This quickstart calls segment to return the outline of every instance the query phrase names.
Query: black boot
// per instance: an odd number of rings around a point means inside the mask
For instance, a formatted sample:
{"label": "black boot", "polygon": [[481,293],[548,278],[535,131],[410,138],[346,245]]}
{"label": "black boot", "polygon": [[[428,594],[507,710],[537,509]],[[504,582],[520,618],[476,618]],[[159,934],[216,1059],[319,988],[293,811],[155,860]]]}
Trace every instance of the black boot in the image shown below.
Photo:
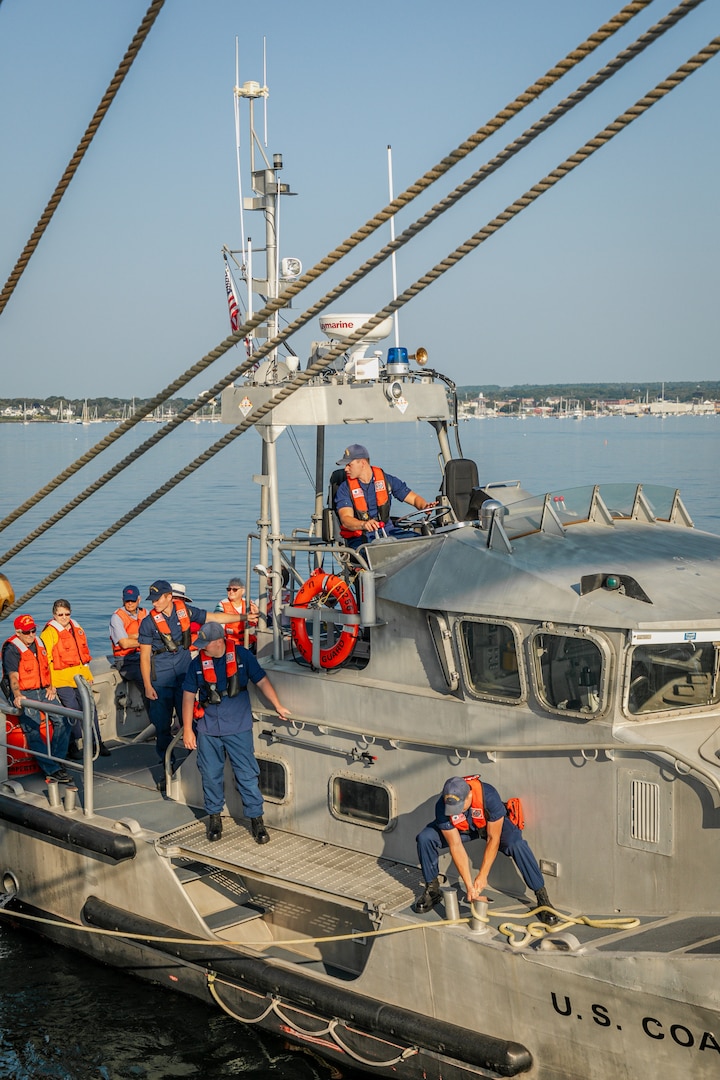
{"label": "black boot", "polygon": [[111,751],[104,742],[100,741],[98,749],[99,755],[103,757],[107,757],[111,756]]}
{"label": "black boot", "polygon": [[72,740],[68,747],[66,758],[71,761],[83,761],[83,755],[76,741]]}
{"label": "black boot", "polygon": [[270,837],[263,820],[262,816],[251,819],[251,826],[252,834],[257,844],[262,845],[267,843],[270,841]]}
{"label": "black boot", "polygon": [[442,899],[442,894],[439,883],[439,879],[437,877],[430,882],[425,884],[424,890],[413,906],[413,910],[418,913],[426,913],[432,910]]}
{"label": "black boot", "polygon": [[[556,914],[552,911],[539,911],[536,917],[547,926],[553,926],[558,924],[560,920]],[[536,892],[537,907],[552,907],[547,891],[544,887]]]}
{"label": "black boot", "polygon": [[221,815],[219,814],[210,814],[206,824],[207,838],[211,843],[221,839],[223,830]]}

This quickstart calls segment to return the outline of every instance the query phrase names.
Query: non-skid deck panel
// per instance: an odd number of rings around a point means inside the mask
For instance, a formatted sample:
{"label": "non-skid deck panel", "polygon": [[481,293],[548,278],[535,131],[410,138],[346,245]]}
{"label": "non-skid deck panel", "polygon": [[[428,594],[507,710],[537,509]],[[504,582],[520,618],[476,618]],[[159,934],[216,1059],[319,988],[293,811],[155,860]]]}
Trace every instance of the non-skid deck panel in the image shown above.
{"label": "non-skid deck panel", "polygon": [[223,817],[223,837],[211,843],[207,840],[204,822],[194,822],[162,836],[158,842],[160,848],[178,848],[182,853],[236,867],[239,873],[249,871],[373,906],[381,906],[388,911],[399,910],[411,904],[422,885],[420,872],[417,868],[383,858],[370,856],[309,838],[295,835],[276,829],[269,829],[272,842],[261,846],[256,844],[248,828]]}
{"label": "non-skid deck panel", "polygon": [[216,932],[229,927],[238,925],[239,923],[260,918],[261,912],[256,908],[252,908],[241,905],[236,905],[204,916],[204,920],[209,929]]}
{"label": "non-skid deck panel", "polygon": [[600,945],[598,949],[622,952],[647,952],[666,953],[678,951],[707,952],[714,953],[718,952],[718,940],[712,941],[710,939],[720,939],[720,916],[709,915],[677,919],[656,923],[648,928],[639,928],[635,934],[625,935],[619,940]]}

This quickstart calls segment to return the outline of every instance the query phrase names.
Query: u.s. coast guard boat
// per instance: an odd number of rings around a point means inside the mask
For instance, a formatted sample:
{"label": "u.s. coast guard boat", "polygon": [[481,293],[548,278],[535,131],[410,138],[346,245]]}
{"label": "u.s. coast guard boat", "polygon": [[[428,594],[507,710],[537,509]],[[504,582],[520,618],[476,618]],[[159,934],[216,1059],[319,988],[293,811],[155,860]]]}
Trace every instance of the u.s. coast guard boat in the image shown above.
{"label": "u.s. coast guard boat", "polygon": [[[321,322],[328,340],[315,344],[305,372],[270,348],[223,397],[222,418],[226,424],[254,426],[260,437],[258,527],[247,540],[246,565],[259,590],[258,653],[291,717],[283,722],[256,700],[256,745],[271,843],[256,847],[230,782],[222,841],[207,841],[194,753],[173,774],[168,750],[165,796],[150,781],[146,721],[139,695],[106,663],[97,663],[93,688],[112,759],[94,764],[87,749],[76,794],[51,807],[43,780],[11,746],[10,768],[0,756],[0,883],[4,916],[25,920],[51,939],[157,983],[216,1003],[234,1016],[367,1072],[411,1080],[522,1076],[534,1080],[632,1080],[654,1069],[667,1080],[716,1077],[720,1063],[720,647],[720,537],[697,531],[676,489],[608,484],[532,495],[517,482],[493,482],[458,450],[454,385],[430,366],[424,349],[375,351],[390,329],[386,318],[336,312]],[[447,776],[479,773],[504,795],[522,797],[528,833],[561,921],[553,929],[541,924],[511,862],[499,859],[490,875],[490,910],[466,905],[449,866],[444,903],[421,915],[412,906],[422,886],[413,844]],[[355,550],[340,541],[328,486],[338,445],[371,436],[371,424],[423,424],[435,429],[438,449],[438,506],[410,517],[408,539],[379,538]],[[277,446],[287,428],[305,425],[316,429],[315,495],[303,520],[285,520],[280,503]],[[282,190],[274,168],[254,170],[254,201],[268,219],[267,252],[274,259],[272,213]],[[80,683],[89,735],[91,690]]]}

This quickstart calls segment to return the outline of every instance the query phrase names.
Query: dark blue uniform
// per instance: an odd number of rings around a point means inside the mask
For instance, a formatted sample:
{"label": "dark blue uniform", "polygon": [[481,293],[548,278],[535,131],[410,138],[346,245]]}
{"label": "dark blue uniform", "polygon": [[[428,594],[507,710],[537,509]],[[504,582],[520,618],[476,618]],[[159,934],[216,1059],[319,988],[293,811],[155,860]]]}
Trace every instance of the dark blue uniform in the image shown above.
{"label": "dark blue uniform", "polygon": [[204,716],[197,720],[197,762],[202,780],[205,810],[209,814],[221,814],[224,807],[224,770],[226,753],[231,763],[237,789],[241,797],[245,816],[249,818],[260,818],[263,813],[263,801],[258,784],[259,768],[253,751],[252,716],[249,695],[246,688],[249,680],[256,684],[266,677],[266,673],[252,653],[241,646],[236,646],[235,653],[237,660],[240,692],[232,697],[227,696],[226,657],[213,658],[217,692],[223,695],[220,704],[210,704],[205,700],[207,684],[202,669],[200,656],[193,658],[184,679],[182,690],[194,694],[199,691],[200,702],[204,708]]}
{"label": "dark blue uniform", "polygon": [[[506,808],[496,789],[482,781],[482,786],[485,817],[488,822],[503,820],[499,851],[513,859],[527,886],[535,893],[544,887],[544,879],[532,850],[523,837],[522,831],[507,818]],[[432,882],[439,874],[438,860],[441,850],[448,847],[444,833],[456,829],[446,812],[446,807],[442,797],[437,800],[435,811],[435,820],[424,828],[416,838],[418,854],[425,882]],[[457,830],[463,844],[479,838],[487,839],[485,830],[478,830],[472,823],[471,808],[465,814],[469,826],[468,830]]]}
{"label": "dark blue uniform", "polygon": [[[402,502],[406,499],[411,490],[405,482],[383,470],[387,487],[389,502],[394,498]],[[370,519],[379,520],[374,478],[366,484],[358,479],[353,481],[363,489]],[[336,509],[349,508],[355,513],[355,509],[350,494],[349,482],[345,480],[339,485],[335,498]],[[400,539],[418,536],[414,531],[397,529],[391,519],[384,526],[387,535]],[[377,537],[378,533],[365,533],[360,537],[347,539],[346,543],[350,546],[355,548],[372,541]]]}
{"label": "dark blue uniform", "polygon": [[[168,651],[151,613],[147,615],[140,624],[138,634],[139,645],[152,645],[152,684],[158,695],[157,700],[148,701],[149,717],[156,730],[156,749],[160,761],[164,763],[164,756],[172,740],[171,731],[173,711],[177,711],[179,722],[182,717],[182,683],[191,659],[190,650],[182,646],[182,630],[174,606],[172,611],[166,618],[171,637],[177,648],[175,652]],[[191,622],[202,625],[206,622],[207,611],[186,603],[185,607]]]}

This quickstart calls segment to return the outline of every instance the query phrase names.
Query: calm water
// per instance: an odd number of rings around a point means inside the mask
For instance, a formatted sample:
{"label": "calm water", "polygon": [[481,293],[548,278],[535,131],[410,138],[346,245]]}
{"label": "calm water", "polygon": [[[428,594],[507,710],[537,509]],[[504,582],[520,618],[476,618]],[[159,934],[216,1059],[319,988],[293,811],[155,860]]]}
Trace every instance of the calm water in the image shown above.
{"label": "calm water", "polygon": [[[12,930],[0,921],[0,1077],[10,1080],[109,1080],[248,1076],[298,1080],[329,1075],[315,1059],[255,1033],[194,1001],[152,988]],[[260,470],[260,439],[250,432],[23,607],[44,623],[55,597],[66,597],[87,632],[95,656],[106,652],[108,616],[119,603],[122,586],[133,581],[144,591],[157,576],[185,583],[196,604],[211,606],[223,595],[228,575],[245,572],[245,534],[256,525],[258,490],[251,477]],[[720,450],[720,418],[671,417],[666,419],[510,420],[471,421],[460,425],[461,450],[478,462],[481,481],[520,479],[532,493],[591,483],[638,482],[678,486],[696,526],[720,534],[716,481]],[[186,425],[58,526],[2,566],[19,597],[225,433],[222,425]],[[5,515],[101,438],[108,425],[0,425],[0,462],[4,465],[0,512]],[[338,458],[350,438],[369,441],[373,458],[429,498],[437,491],[438,475],[433,432],[410,425],[405,431],[378,430],[368,434],[335,429],[327,432],[328,453]],[[280,442],[284,530],[307,524],[314,490],[304,467],[314,468],[314,445],[308,432],[297,431],[297,451],[287,436]],[[121,443],[71,482],[0,535],[0,554],[8,549],[156,429],[143,423]]]}
{"label": "calm water", "polygon": [[[260,438],[249,431],[25,606],[41,621],[49,617],[53,599],[66,597],[89,636],[92,653],[99,656],[107,649],[107,625],[125,583],[135,583],[144,591],[156,577],[185,583],[195,603],[215,605],[232,573],[245,577],[246,537],[258,517],[259,488],[251,478],[260,471]],[[480,481],[520,479],[531,493],[592,483],[637,482],[678,486],[697,527],[720,534],[720,507],[714,495],[720,450],[720,417],[608,418],[583,420],[499,419],[463,422],[458,429],[464,454],[478,461]],[[144,423],[0,535],[0,563],[19,597],[217,441],[227,429],[222,424],[186,424],[48,532],[6,563],[2,555],[157,429],[155,424]],[[0,517],[8,513],[111,430],[110,425],[0,424],[0,462],[4,462]],[[437,492],[439,480],[434,432],[427,426],[385,427],[364,433],[355,428],[327,429],[327,457],[338,458],[350,440],[370,441],[372,458],[429,498]],[[314,438],[308,430],[296,429],[297,449],[287,434],[278,443],[284,531],[309,524],[314,487],[305,470],[314,471]]]}

